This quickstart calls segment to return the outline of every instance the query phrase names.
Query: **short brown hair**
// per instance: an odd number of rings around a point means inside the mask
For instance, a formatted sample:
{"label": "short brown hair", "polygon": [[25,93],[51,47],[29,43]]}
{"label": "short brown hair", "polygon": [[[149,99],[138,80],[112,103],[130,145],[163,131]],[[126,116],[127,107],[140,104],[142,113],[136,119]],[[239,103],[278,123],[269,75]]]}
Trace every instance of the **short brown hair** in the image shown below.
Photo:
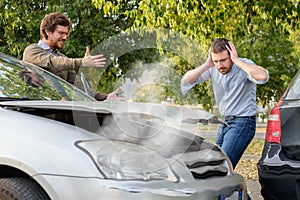
{"label": "short brown hair", "polygon": [[214,40],[211,46],[211,51],[214,53],[219,53],[224,51],[224,50],[228,51],[226,47],[227,45],[230,49],[229,42],[229,40],[225,38],[218,38]]}
{"label": "short brown hair", "polygon": [[51,32],[54,32],[56,28],[57,25],[64,26],[68,26],[69,30],[70,30],[71,25],[71,21],[64,15],[61,13],[56,12],[52,13],[45,15],[46,16],[42,19],[40,27],[40,35],[41,39],[43,38],[48,39],[48,37],[46,33],[46,29],[47,30]]}

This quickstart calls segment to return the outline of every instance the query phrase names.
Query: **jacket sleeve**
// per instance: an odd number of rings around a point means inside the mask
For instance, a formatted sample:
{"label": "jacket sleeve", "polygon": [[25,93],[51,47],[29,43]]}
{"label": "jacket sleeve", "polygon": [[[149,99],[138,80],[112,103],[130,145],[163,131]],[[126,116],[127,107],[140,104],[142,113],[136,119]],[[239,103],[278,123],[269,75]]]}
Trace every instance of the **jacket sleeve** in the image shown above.
{"label": "jacket sleeve", "polygon": [[42,48],[40,47],[36,44],[31,44],[25,48],[23,55],[23,60],[37,65],[43,68],[45,68],[51,72],[55,73],[55,74],[60,72],[61,71],[69,70],[73,70],[77,71],[81,65],[82,63],[82,58],[69,58],[60,53],[60,56],[56,56],[46,51]]}
{"label": "jacket sleeve", "polygon": [[[98,92],[90,88],[89,89],[88,94],[94,98],[99,101],[103,101],[107,99],[107,94],[101,93]],[[75,86],[83,91],[85,91],[84,85],[83,84],[81,80],[77,77],[75,80],[74,86]]]}

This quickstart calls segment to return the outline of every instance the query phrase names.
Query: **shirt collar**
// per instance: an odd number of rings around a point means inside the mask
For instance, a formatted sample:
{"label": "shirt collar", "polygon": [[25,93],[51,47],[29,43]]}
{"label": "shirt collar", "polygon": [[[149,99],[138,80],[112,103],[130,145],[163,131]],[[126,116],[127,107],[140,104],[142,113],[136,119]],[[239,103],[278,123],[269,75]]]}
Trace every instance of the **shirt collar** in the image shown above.
{"label": "shirt collar", "polygon": [[53,50],[43,41],[41,40],[39,40],[38,45],[45,50],[51,53],[56,54],[57,54],[57,49]]}

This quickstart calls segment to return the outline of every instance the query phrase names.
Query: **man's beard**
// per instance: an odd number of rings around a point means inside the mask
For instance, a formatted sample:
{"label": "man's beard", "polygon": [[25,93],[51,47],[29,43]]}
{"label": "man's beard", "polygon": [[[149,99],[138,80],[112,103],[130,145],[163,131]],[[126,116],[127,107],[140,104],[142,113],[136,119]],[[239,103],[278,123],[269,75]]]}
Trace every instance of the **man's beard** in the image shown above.
{"label": "man's beard", "polygon": [[63,49],[65,41],[66,40],[59,40],[56,45],[56,49]]}

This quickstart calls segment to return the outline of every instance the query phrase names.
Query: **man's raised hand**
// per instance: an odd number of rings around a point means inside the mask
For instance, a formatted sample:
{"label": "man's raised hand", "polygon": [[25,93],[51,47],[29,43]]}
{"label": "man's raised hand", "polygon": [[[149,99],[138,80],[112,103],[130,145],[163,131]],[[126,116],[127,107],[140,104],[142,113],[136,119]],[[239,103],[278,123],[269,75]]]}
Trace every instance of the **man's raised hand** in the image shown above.
{"label": "man's raised hand", "polygon": [[99,67],[104,67],[104,66],[106,63],[106,59],[103,54],[94,55],[90,55],[90,50],[87,46],[86,50],[85,55],[82,61],[82,66],[88,67],[86,66]]}

